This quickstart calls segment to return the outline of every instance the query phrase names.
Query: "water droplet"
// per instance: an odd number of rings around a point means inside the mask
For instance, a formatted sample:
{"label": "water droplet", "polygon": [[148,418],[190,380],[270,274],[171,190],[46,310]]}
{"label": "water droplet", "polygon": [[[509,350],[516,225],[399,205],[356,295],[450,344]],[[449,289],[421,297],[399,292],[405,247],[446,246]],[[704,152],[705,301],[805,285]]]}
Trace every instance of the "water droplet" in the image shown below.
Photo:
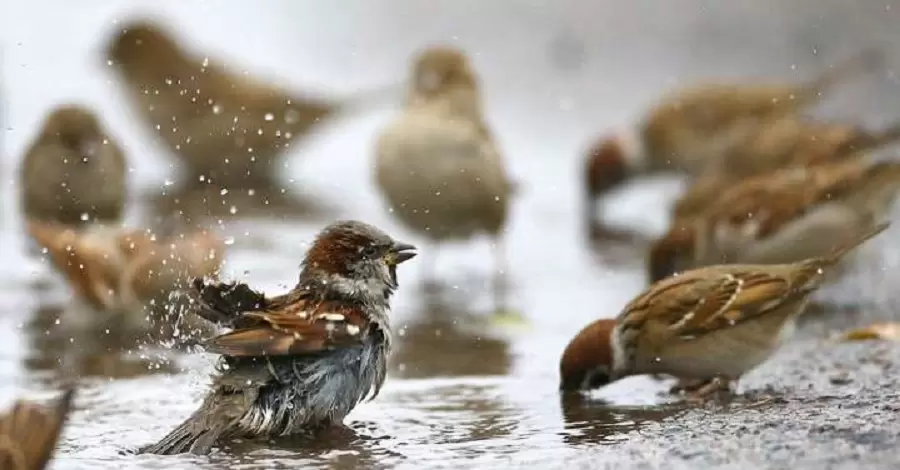
{"label": "water droplet", "polygon": [[221,114],[222,110],[222,108],[220,105],[216,104],[212,106],[212,110],[215,115]]}
{"label": "water droplet", "polygon": [[227,195],[229,191],[228,190],[227,188],[222,188],[220,192],[220,195]]}
{"label": "water droplet", "polygon": [[266,113],[264,116],[264,120],[266,121],[270,121],[274,120],[274,114],[270,112],[271,113]]}
{"label": "water droplet", "polygon": [[237,213],[237,209],[236,206],[232,205],[229,210],[229,212],[233,215]]}
{"label": "water droplet", "polygon": [[80,220],[83,221],[87,221],[90,219],[90,215],[87,213],[82,213],[80,216]]}
{"label": "water droplet", "polygon": [[236,242],[235,241],[234,237],[228,236],[223,240],[223,243],[226,245],[232,245]]}

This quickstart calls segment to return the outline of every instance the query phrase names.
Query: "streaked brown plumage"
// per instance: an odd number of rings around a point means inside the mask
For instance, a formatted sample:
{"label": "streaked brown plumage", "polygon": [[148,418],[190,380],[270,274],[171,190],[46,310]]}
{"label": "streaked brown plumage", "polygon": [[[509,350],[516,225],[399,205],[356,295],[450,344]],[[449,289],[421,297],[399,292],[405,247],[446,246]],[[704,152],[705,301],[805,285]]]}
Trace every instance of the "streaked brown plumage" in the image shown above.
{"label": "streaked brown plumage", "polygon": [[78,226],[91,222],[119,222],[123,215],[127,194],[127,180],[125,156],[114,138],[110,137],[96,117],[88,108],[76,105],[65,105],[56,108],[48,115],[40,131],[26,152],[20,167],[20,202],[27,218]]}
{"label": "streaked brown plumage", "polygon": [[833,249],[828,255],[790,264],[756,265],[719,265],[686,271],[655,283],[626,306],[616,319],[598,320],[584,328],[567,347],[560,362],[561,390],[565,392],[596,388],[629,375],[648,374],[669,374],[684,380],[711,381],[694,392],[702,396],[728,385],[766,360],[792,332],[795,319],[803,312],[810,294],[819,288],[827,270],[852,249],[885,230],[890,224],[884,223]]}
{"label": "streaked brown plumage", "polygon": [[[79,231],[66,226],[29,222],[29,233],[40,245],[46,248],[49,259],[74,290],[77,297],[91,308],[98,316],[87,323],[99,323],[105,328],[143,331],[153,326],[166,327],[174,322],[163,321],[176,301],[171,296],[196,277],[216,275],[222,262],[225,246],[220,237],[211,231],[202,230],[160,238],[144,230],[94,226]],[[195,325],[189,324],[183,329],[192,329]],[[164,338],[172,332],[160,332]]]}
{"label": "streaked brown plumage", "polygon": [[835,245],[859,235],[886,217],[900,187],[900,162],[871,162],[865,159],[854,159],[848,161],[787,169],[749,179],[725,190],[699,215],[674,220],[668,233],[652,244],[648,262],[648,270],[651,281],[659,280],[679,271],[706,265],[729,263],[787,263],[825,254]]}
{"label": "streaked brown plumage", "polygon": [[[508,207],[514,187],[505,170],[503,159],[483,118],[478,81],[465,55],[456,49],[445,47],[433,47],[422,52],[413,63],[406,108],[380,135],[376,150],[375,180],[394,216],[408,228],[435,242],[468,238],[482,231],[499,242],[508,216]],[[502,249],[497,246],[495,267],[498,273],[505,271]]]}
{"label": "streaked brown plumage", "polygon": [[0,470],[42,470],[46,468],[54,453],[58,441],[72,406],[74,394],[74,390],[70,389],[63,394],[54,405],[44,405],[18,400],[9,411],[0,416]]}
{"label": "streaked brown plumage", "polygon": [[795,117],[789,117],[774,121],[762,127],[759,133],[738,146],[699,176],[673,206],[673,216],[677,218],[688,217],[700,213],[705,206],[717,200],[722,193],[749,177],[791,167],[802,167],[859,158],[870,152],[900,140],[900,125],[893,125],[878,131],[868,131],[855,126],[812,121]]}
{"label": "streaked brown plumage", "polygon": [[604,193],[637,175],[668,171],[683,172],[696,176],[715,164],[719,158],[729,155],[730,150],[758,134],[759,128],[773,120],[795,114],[817,102],[823,94],[835,85],[884,64],[882,54],[874,50],[866,50],[827,71],[812,81],[796,84],[704,83],[676,90],[661,98],[660,103],[648,112],[636,129],[603,138],[590,148],[584,170],[587,202],[586,207],[588,220],[593,222],[597,199]]}
{"label": "streaked brown plumage", "polygon": [[196,313],[204,319],[233,330],[203,342],[208,351],[221,354],[220,366],[199,409],[157,443],[142,449],[144,453],[169,454],[185,453],[206,454],[216,445],[233,438],[268,438],[309,435],[337,425],[364,399],[378,395],[387,373],[387,358],[391,351],[390,298],[398,286],[397,267],[415,256],[414,247],[397,241],[373,226],[356,221],[338,221],[322,230],[310,248],[303,262],[298,284],[286,294],[269,297],[241,283],[224,284],[195,281]]}
{"label": "streaked brown plumage", "polygon": [[[190,181],[210,180],[219,186],[250,187],[266,187],[278,170],[277,161],[294,140],[310,132],[316,124],[368,96],[366,92],[350,100],[334,101],[310,97],[267,83],[256,80],[236,67],[226,67],[218,61],[190,51],[178,44],[169,31],[149,20],[127,23],[108,43],[106,55],[119,73],[129,96],[147,125],[153,127],[172,152],[182,158],[191,172]],[[385,92],[379,89],[374,95]]]}

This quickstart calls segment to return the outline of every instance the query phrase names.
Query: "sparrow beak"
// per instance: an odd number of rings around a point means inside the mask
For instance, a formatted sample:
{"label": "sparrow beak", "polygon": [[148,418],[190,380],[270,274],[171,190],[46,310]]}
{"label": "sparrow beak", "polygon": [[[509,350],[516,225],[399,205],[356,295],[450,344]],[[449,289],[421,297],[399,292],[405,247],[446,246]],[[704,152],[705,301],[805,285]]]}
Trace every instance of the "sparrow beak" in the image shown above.
{"label": "sparrow beak", "polygon": [[388,264],[397,265],[411,259],[417,255],[417,253],[411,250],[416,250],[416,247],[410,244],[397,242],[393,246],[387,256]]}

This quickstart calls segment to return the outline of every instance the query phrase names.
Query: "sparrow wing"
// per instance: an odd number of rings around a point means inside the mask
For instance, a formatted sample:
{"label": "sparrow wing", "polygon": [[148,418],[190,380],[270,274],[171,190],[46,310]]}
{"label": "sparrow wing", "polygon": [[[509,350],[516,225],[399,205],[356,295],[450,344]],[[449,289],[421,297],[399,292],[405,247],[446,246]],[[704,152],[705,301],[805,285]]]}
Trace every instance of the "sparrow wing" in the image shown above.
{"label": "sparrow wing", "polygon": [[[193,282],[194,292],[198,304],[194,312],[206,320],[218,325],[231,328],[239,328],[247,325],[246,318],[243,317],[243,312],[264,310],[270,302],[263,293],[254,290],[244,283],[206,283],[203,278],[195,278]],[[250,324],[258,323],[254,319]]]}
{"label": "sparrow wing", "polygon": [[231,356],[289,355],[312,353],[358,342],[367,332],[369,324],[368,318],[358,309],[330,301],[315,301],[311,299],[309,293],[302,289],[294,289],[284,295],[269,298],[241,283],[227,283],[207,284],[201,279],[195,279],[195,288],[199,295],[199,307],[196,312],[208,321],[235,329],[205,342],[208,351]]}
{"label": "sparrow wing", "polygon": [[339,305],[333,302],[322,302],[314,306],[301,300],[277,310],[245,312],[243,317],[257,321],[256,325],[240,329],[215,337],[205,343],[208,351],[231,356],[268,356],[309,354],[357,343],[362,339],[368,330],[369,322],[366,316],[358,309]]}
{"label": "sparrow wing", "polygon": [[815,206],[836,200],[859,184],[866,171],[867,166],[856,161],[849,161],[836,164],[819,165],[809,168],[802,167],[788,169],[747,180],[726,192],[710,206],[707,215],[710,227],[727,227],[728,233],[742,233],[755,238],[763,238],[778,231],[786,225],[812,210]]}
{"label": "sparrow wing", "polygon": [[95,238],[65,226],[34,221],[28,221],[28,230],[33,239],[46,249],[50,261],[79,295],[93,306],[100,309],[111,308],[115,303],[114,297],[118,287],[118,273],[117,267],[118,253],[114,251],[118,246],[104,246],[102,234]]}
{"label": "sparrow wing", "polygon": [[60,398],[55,406],[46,406],[20,401],[5,415],[0,418],[0,469],[43,469],[51,457],[71,407],[74,391],[70,389]]}
{"label": "sparrow wing", "polygon": [[628,305],[620,318],[623,332],[645,329],[662,330],[668,335],[688,340],[719,330],[729,328],[778,309],[808,293],[807,289],[797,289],[792,279],[781,275],[778,271],[755,270],[750,267],[732,266],[692,270],[657,283],[647,292]]}

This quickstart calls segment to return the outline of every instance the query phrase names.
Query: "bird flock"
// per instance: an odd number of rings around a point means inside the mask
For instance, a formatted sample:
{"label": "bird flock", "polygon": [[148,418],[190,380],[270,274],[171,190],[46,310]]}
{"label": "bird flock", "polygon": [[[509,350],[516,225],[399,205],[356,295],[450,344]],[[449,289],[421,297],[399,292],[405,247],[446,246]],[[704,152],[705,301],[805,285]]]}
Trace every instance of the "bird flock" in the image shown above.
{"label": "bird flock", "polygon": [[[341,100],[310,97],[260,81],[180,42],[170,30],[152,20],[136,20],[116,30],[103,49],[127,101],[181,165],[181,190],[170,212],[154,227],[130,228],[123,224],[130,189],[127,184],[128,155],[107,124],[85,105],[65,104],[51,110],[21,160],[19,195],[29,237],[74,291],[73,308],[64,312],[63,323],[133,335],[137,340],[182,348],[198,346],[220,358],[202,405],[172,432],[135,452],[157,454],[208,453],[235,438],[309,437],[340,424],[360,401],[377,396],[385,380],[392,346],[391,297],[400,286],[398,267],[420,253],[427,279],[438,282],[432,267],[440,244],[484,234],[492,238],[494,312],[499,316],[506,306],[504,230],[517,189],[484,115],[478,74],[462,50],[442,45],[424,48],[411,61],[403,107],[383,128],[375,143],[372,177],[390,215],[425,244],[417,248],[359,220],[335,220],[321,230],[306,253],[296,285],[280,295],[263,294],[238,281],[222,282],[218,275],[227,246],[211,222],[225,194],[243,193],[276,213],[289,204],[283,192],[273,191],[284,153],[324,120],[390,94],[391,87],[375,88]],[[703,83],[669,92],[629,131],[604,136],[588,148],[583,165],[584,221],[588,236],[601,242],[611,229],[598,209],[606,193],[632,180],[656,173],[681,173],[689,178],[688,188],[672,205],[670,227],[647,247],[647,287],[613,318],[601,318],[582,328],[559,355],[559,392],[564,395],[583,394],[629,375],[664,374],[679,379],[671,393],[699,402],[733,391],[739,378],[769,358],[789,336],[816,290],[838,279],[849,253],[888,228],[890,208],[900,187],[900,163],[873,159],[873,152],[900,140],[900,124],[877,130],[813,119],[804,113],[837,86],[885,67],[883,53],[865,49],[804,84]],[[0,469],[42,469],[50,459],[76,392],[74,382],[54,405],[19,402],[0,419]]]}

